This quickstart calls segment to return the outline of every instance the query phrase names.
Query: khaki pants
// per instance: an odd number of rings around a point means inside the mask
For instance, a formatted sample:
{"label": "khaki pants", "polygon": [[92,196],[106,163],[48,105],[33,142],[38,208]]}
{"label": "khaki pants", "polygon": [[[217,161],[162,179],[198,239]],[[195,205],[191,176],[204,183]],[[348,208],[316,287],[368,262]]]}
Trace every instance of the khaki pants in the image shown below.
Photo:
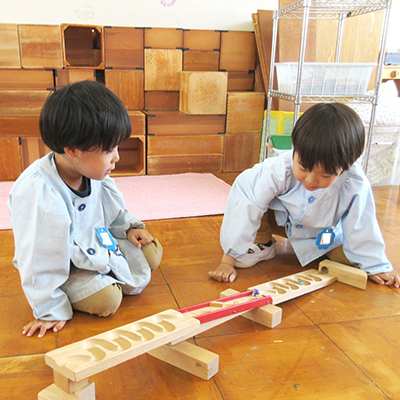
{"label": "khaki pants", "polygon": [[[120,284],[112,284],[88,297],[76,302],[72,304],[73,309],[91,314],[97,315],[102,317],[106,317],[114,314],[120,306],[123,296],[122,290]],[[161,261],[163,250],[162,246],[156,238],[153,242],[143,247],[142,251],[152,271],[153,270],[158,267]]]}
{"label": "khaki pants", "polygon": [[[278,226],[276,223],[274,210],[268,210],[264,215],[261,221],[261,224],[255,239],[255,243],[262,243],[260,244],[268,243],[272,238],[273,234],[287,238],[287,236],[284,227]],[[346,257],[343,250],[343,246],[340,246],[326,253],[326,255],[330,260],[344,264],[351,265],[350,261]]]}

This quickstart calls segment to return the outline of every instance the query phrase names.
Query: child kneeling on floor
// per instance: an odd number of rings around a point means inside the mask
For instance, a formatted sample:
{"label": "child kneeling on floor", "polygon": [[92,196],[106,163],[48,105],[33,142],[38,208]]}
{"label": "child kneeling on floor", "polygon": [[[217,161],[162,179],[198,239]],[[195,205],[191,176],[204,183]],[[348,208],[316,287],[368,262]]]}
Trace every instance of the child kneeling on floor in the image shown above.
{"label": "child kneeling on floor", "polygon": [[276,253],[272,233],[288,237],[302,267],[324,255],[335,261],[360,268],[366,272],[371,280],[382,285],[400,286],[400,276],[396,273],[389,273],[393,269],[385,254],[385,246],[375,213],[375,205],[371,186],[360,165],[356,162],[363,152],[365,137],[364,125],[358,115],[348,106],[338,103],[319,103],[307,110],[297,121],[292,134],[293,150],[268,159],[241,173],[234,182],[229,196],[219,238],[224,252],[220,265],[208,275],[215,280],[226,282],[234,280],[237,275],[235,268],[245,268],[253,266],[259,261],[272,259]]}
{"label": "child kneeling on floor", "polygon": [[36,319],[23,327],[23,335],[32,336],[38,329],[40,338],[50,329],[57,333],[73,316],[73,309],[104,317],[114,314],[121,304],[123,294],[132,295],[141,293],[151,279],[151,270],[159,265],[162,255],[162,247],[145,228],[144,224],[127,210],[122,195],[109,175],[119,160],[118,145],[130,137],[131,125],[129,116],[121,100],[101,83],[85,81],[71,84],[51,94],[43,107],[40,117],[40,130],[43,142],[53,151],[35,162],[24,171],[14,184],[9,197],[9,207],[15,244],[14,265],[19,271],[24,292]]}

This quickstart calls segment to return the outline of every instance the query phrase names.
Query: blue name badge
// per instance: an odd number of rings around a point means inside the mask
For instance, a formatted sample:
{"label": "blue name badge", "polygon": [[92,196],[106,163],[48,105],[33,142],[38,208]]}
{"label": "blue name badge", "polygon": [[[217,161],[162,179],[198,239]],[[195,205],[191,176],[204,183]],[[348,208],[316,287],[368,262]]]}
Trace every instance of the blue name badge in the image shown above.
{"label": "blue name badge", "polygon": [[113,237],[108,230],[104,227],[99,227],[101,228],[97,228],[97,236],[99,239],[102,245],[111,251],[116,251],[118,247]]}
{"label": "blue name badge", "polygon": [[335,234],[332,228],[327,228],[323,230],[322,230],[317,236],[316,244],[319,249],[328,249],[333,243],[335,236]]}

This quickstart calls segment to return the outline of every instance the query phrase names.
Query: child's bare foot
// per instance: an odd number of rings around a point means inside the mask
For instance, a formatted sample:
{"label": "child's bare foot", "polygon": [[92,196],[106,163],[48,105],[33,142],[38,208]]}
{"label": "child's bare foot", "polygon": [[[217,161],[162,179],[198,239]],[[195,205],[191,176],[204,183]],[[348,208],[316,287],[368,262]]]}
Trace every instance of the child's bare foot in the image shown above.
{"label": "child's bare foot", "polygon": [[208,272],[209,276],[209,277],[220,282],[232,282],[236,279],[237,273],[235,269],[231,264],[226,263],[222,263],[213,271]]}

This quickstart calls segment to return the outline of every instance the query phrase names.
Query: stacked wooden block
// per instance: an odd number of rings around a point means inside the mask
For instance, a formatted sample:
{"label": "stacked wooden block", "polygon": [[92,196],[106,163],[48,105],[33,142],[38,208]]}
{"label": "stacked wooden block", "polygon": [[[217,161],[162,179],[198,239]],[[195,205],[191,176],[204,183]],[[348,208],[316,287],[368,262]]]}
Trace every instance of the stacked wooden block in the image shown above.
{"label": "stacked wooden block", "polygon": [[[15,179],[24,168],[47,151],[40,139],[38,128],[38,116],[49,91],[72,82],[89,79],[102,82],[120,97],[129,112],[132,122],[132,137],[120,146],[121,159],[116,170],[118,175],[159,174],[190,172],[207,172],[240,171],[253,165],[258,159],[263,114],[265,94],[254,92],[255,48],[254,33],[239,31],[188,30],[169,28],[110,27],[64,24],[60,26],[0,24],[0,142],[3,146],[0,151],[1,180]],[[13,172],[9,165],[9,154],[13,154]]]}

